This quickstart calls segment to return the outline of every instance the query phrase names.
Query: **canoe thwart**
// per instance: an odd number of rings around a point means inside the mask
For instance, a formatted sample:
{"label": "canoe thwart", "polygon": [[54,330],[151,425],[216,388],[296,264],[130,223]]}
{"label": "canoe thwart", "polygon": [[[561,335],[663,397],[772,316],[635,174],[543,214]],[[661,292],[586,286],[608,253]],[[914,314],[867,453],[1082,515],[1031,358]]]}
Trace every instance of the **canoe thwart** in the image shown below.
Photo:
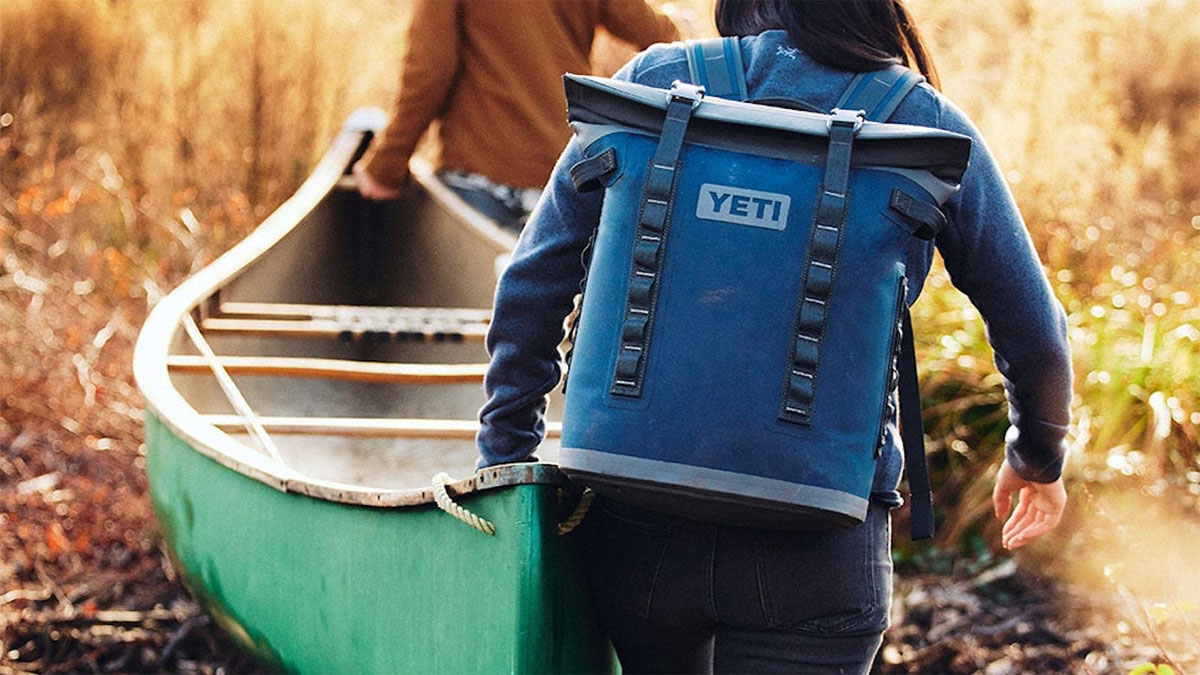
{"label": "canoe thwart", "polygon": [[429,320],[418,316],[408,317],[396,315],[386,322],[352,321],[337,321],[326,319],[296,320],[276,319],[206,318],[201,326],[206,333],[247,334],[265,334],[284,337],[311,338],[336,338],[346,341],[364,341],[383,342],[387,341],[444,342],[483,341],[488,327],[486,323]]}
{"label": "canoe thwart", "polygon": [[491,321],[491,309],[429,307],[411,307],[348,305],[326,305],[316,304],[224,301],[219,304],[218,315],[229,318],[248,318],[308,320],[323,319],[342,321],[364,320],[385,323],[395,315],[409,316],[417,315],[439,320],[486,323]]}
{"label": "canoe thwart", "polygon": [[[267,431],[274,434],[323,435],[473,440],[479,428],[478,422],[474,420],[423,419],[409,418],[300,417],[296,416],[269,416],[259,415],[258,420]],[[240,416],[227,414],[206,414],[201,416],[206,422],[226,432],[238,432],[243,430],[243,421]],[[561,422],[547,422],[547,437],[561,437]]]}
{"label": "canoe thwart", "polygon": [[[259,375],[321,378],[354,381],[405,384],[449,384],[482,382],[488,364],[422,364],[297,357],[242,356],[219,356],[218,361],[228,373],[238,375]],[[209,362],[202,356],[176,354],[166,357],[169,371],[190,373],[209,372]]]}
{"label": "canoe thwart", "polygon": [[217,316],[204,319],[202,326],[205,331],[248,334],[269,334],[297,337],[337,337],[343,340],[441,342],[480,341],[485,336],[491,316],[489,309],[347,305],[327,305],[292,303],[240,302],[221,302]]}
{"label": "canoe thwart", "polygon": [[361,318],[386,321],[392,315],[416,315],[453,321],[484,323],[492,321],[492,310],[480,310],[467,307],[404,307],[369,305],[316,305],[304,303],[241,303],[237,301],[222,301],[217,310],[221,316],[232,318],[287,318],[302,319],[327,318],[333,321]]}

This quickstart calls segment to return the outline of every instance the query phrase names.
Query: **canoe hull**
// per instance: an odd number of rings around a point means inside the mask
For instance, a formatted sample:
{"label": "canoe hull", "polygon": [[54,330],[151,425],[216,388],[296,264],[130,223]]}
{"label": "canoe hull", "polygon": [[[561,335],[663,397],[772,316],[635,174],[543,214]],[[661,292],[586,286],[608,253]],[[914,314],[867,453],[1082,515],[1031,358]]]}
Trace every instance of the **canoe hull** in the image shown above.
{"label": "canoe hull", "polygon": [[151,495],[162,535],[193,593],[233,637],[267,666],[289,671],[434,672],[614,672],[616,665],[591,609],[574,536],[558,536],[555,529],[560,513],[558,490],[547,469],[545,481],[479,491],[462,497],[459,502],[496,524],[496,536],[485,536],[430,505],[397,509],[359,506],[288,493],[237,473],[196,451],[150,412],[146,430]]}

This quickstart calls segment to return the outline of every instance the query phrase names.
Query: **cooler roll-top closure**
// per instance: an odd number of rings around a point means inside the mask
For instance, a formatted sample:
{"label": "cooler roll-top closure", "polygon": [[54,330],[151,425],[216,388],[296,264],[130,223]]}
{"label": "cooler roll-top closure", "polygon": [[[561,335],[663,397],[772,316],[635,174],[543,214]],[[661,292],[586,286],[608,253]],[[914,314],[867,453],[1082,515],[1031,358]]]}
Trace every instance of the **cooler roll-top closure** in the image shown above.
{"label": "cooler roll-top closure", "polygon": [[[816,165],[825,164],[831,115],[739,102],[705,95],[690,117],[684,140],[689,143]],[[927,190],[940,204],[953,195],[968,164],[970,138],[941,129],[867,121],[856,134],[851,168],[872,168],[905,174]],[[636,133],[656,138],[661,132],[670,94],[662,89],[600,77],[568,74],[563,77],[568,104],[568,119],[589,156],[594,154],[591,148],[608,135],[616,133]],[[927,175],[923,182],[916,177],[922,173]]]}

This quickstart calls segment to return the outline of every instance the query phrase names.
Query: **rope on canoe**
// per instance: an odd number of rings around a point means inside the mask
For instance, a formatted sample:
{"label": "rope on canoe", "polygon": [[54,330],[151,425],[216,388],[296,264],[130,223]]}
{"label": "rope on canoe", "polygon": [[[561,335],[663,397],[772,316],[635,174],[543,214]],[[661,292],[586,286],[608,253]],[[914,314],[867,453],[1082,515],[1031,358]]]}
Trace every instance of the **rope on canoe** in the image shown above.
{"label": "rope on canoe", "polygon": [[432,477],[432,489],[437,506],[444,511],[460,521],[487,535],[494,536],[495,532],[495,525],[491,522],[478,516],[462,506],[453,501],[446,488],[453,480],[447,473],[441,472]]}
{"label": "rope on canoe", "polygon": [[575,529],[583,520],[591,506],[595,498],[595,492],[589,488],[585,488],[575,508],[569,517],[564,521],[558,524],[557,529],[557,534],[561,536],[569,533]]}

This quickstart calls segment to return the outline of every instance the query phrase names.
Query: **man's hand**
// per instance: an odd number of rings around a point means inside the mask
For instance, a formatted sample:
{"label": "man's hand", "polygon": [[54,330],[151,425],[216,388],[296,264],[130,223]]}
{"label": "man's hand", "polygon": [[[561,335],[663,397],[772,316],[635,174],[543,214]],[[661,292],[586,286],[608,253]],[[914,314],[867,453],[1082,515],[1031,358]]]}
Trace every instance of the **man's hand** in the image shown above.
{"label": "man's hand", "polygon": [[376,181],[367,171],[364,163],[360,160],[353,165],[352,173],[356,181],[359,193],[365,198],[373,200],[389,200],[401,196],[402,190],[385,186]]}
{"label": "man's hand", "polygon": [[1067,498],[1062,478],[1052,483],[1036,483],[1020,478],[1005,459],[999,470],[993,494],[993,499],[996,518],[1003,519],[1008,515],[1012,505],[1013,492],[1019,492],[1019,504],[1004,525],[1002,532],[1002,545],[1007,549],[1016,549],[1043,535],[1058,525],[1065,508]]}

